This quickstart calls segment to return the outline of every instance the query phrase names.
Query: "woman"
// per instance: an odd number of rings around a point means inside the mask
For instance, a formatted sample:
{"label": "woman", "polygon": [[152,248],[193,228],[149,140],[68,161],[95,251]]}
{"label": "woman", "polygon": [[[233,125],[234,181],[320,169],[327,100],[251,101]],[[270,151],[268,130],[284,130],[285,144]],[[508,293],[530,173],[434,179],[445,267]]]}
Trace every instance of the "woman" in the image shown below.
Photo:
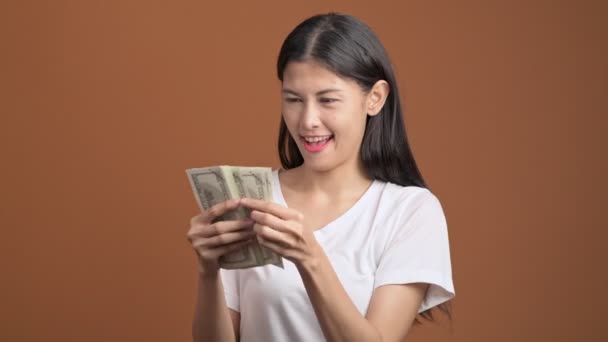
{"label": "woman", "polygon": [[[454,296],[446,221],[439,201],[426,187],[408,145],[396,81],[386,52],[371,29],[355,17],[330,13],[309,18],[295,28],[283,43],[276,68],[282,87],[282,117],[279,135],[279,152],[283,169],[273,171],[273,202],[244,199],[223,202],[193,218],[188,237],[197,252],[200,264],[198,296],[193,326],[194,341],[402,341],[418,314],[431,320],[430,308],[437,306],[451,317],[448,300]],[[284,257],[284,269],[268,266],[237,270],[219,270],[218,256],[240,249],[254,239]],[[249,220],[215,222],[216,217],[239,206],[253,209]]]}

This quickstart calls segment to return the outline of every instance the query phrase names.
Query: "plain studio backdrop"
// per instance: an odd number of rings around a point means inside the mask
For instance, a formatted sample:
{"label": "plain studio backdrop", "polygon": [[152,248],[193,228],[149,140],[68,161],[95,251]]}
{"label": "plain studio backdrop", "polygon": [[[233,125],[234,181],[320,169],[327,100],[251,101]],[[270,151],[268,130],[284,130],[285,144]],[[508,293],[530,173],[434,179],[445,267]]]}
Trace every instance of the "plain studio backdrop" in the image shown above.
{"label": "plain studio backdrop", "polygon": [[608,14],[606,1],[215,1],[3,1],[0,5],[0,135],[1,179],[0,228],[0,341],[189,341],[196,284],[196,259],[185,237],[191,217],[198,212],[184,169],[222,164],[279,167],[276,146],[280,109],[279,85],[274,68],[282,39],[300,22],[313,14],[337,11],[359,16],[377,32],[394,63],[406,110],[406,124],[413,151],[423,174],[444,207],[448,223],[455,288],[454,322],[415,327],[409,342],[606,341],[606,252],[606,143],[600,136],[607,130],[608,60]]}

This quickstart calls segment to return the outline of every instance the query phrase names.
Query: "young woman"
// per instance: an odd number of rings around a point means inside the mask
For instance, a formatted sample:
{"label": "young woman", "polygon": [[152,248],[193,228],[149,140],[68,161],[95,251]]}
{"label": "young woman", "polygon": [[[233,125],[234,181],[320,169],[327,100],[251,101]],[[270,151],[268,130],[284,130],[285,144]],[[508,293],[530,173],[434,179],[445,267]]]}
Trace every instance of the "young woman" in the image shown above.
{"label": "young woman", "polygon": [[[188,238],[196,250],[199,261],[199,285],[193,331],[195,341],[379,341],[402,341],[418,315],[433,321],[430,309],[436,306],[451,317],[449,301],[454,295],[447,227],[441,204],[425,185],[408,144],[396,80],[386,52],[376,36],[367,25],[353,17],[331,13],[312,17],[299,24],[287,37],[279,54],[277,69],[282,88],[282,117],[279,135],[279,153],[283,168],[273,172],[274,184],[273,202],[245,199],[223,202],[192,219]],[[268,266],[236,270],[218,269],[218,257],[250,243],[253,239],[284,257],[284,268]],[[253,209],[249,220],[215,222],[216,217],[239,206]]]}

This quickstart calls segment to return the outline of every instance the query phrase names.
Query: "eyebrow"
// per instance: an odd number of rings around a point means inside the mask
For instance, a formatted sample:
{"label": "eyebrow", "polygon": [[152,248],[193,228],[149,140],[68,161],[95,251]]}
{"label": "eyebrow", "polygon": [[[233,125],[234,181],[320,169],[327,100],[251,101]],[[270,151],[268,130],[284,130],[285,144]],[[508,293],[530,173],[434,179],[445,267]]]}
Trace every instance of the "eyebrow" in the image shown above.
{"label": "eyebrow", "polygon": [[[342,90],[341,89],[333,88],[329,88],[317,92],[316,95],[323,95],[327,93],[334,92],[342,92]],[[300,94],[295,91],[290,89],[285,88],[281,90],[284,93],[300,96]]]}

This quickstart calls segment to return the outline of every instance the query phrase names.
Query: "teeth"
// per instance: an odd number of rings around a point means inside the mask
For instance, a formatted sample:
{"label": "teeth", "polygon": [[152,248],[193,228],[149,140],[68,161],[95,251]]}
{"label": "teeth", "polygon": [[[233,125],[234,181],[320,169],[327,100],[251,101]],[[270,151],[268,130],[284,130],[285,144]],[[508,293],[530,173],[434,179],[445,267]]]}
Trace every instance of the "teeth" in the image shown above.
{"label": "teeth", "polygon": [[305,141],[309,142],[310,143],[314,143],[327,140],[332,136],[327,136],[325,137],[304,137]]}

